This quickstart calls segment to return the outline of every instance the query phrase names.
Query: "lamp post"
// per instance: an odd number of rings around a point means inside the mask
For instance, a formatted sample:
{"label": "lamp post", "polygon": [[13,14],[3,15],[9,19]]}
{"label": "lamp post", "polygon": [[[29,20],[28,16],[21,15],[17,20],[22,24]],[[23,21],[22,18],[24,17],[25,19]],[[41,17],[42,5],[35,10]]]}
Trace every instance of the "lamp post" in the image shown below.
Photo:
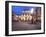
{"label": "lamp post", "polygon": [[33,23],[33,15],[34,9],[33,7],[30,11],[32,15],[32,25]]}
{"label": "lamp post", "polygon": [[36,8],[36,23],[37,21],[37,14],[38,8]]}

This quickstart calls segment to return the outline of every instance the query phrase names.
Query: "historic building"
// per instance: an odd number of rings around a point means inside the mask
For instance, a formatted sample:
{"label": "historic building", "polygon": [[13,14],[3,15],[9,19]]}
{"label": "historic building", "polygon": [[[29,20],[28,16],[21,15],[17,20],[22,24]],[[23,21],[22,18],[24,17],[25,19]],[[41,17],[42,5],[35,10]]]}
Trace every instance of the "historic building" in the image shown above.
{"label": "historic building", "polygon": [[22,11],[22,14],[20,15],[16,15],[14,12],[13,15],[14,15],[13,18],[14,21],[32,21],[34,23],[38,21],[41,21],[41,9],[39,8],[37,9],[32,13],[30,10]]}

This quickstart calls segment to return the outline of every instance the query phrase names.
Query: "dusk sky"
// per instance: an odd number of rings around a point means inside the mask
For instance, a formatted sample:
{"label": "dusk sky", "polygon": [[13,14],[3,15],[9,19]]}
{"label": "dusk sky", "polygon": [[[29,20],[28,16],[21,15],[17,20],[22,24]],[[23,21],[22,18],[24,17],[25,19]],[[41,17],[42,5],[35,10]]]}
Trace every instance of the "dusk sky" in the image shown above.
{"label": "dusk sky", "polygon": [[21,14],[22,12],[22,11],[26,10],[30,10],[34,7],[28,6],[12,6],[12,12],[16,13],[17,14]]}

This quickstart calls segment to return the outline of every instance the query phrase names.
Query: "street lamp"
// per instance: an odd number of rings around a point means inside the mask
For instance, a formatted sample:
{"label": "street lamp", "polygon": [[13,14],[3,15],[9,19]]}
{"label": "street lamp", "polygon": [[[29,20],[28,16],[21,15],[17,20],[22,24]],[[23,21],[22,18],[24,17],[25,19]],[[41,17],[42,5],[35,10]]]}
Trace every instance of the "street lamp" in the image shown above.
{"label": "street lamp", "polygon": [[33,15],[34,9],[33,7],[30,11],[32,15],[32,25],[33,23]]}

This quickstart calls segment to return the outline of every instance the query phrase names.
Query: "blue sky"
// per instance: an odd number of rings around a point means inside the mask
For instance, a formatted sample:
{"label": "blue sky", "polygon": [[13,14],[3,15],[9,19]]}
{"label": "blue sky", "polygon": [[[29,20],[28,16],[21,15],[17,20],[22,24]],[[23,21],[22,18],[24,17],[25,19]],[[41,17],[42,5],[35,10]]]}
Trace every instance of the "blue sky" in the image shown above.
{"label": "blue sky", "polygon": [[30,10],[34,7],[28,6],[12,6],[12,12],[16,13],[17,15],[23,13],[21,11],[25,10],[29,10],[30,8]]}

